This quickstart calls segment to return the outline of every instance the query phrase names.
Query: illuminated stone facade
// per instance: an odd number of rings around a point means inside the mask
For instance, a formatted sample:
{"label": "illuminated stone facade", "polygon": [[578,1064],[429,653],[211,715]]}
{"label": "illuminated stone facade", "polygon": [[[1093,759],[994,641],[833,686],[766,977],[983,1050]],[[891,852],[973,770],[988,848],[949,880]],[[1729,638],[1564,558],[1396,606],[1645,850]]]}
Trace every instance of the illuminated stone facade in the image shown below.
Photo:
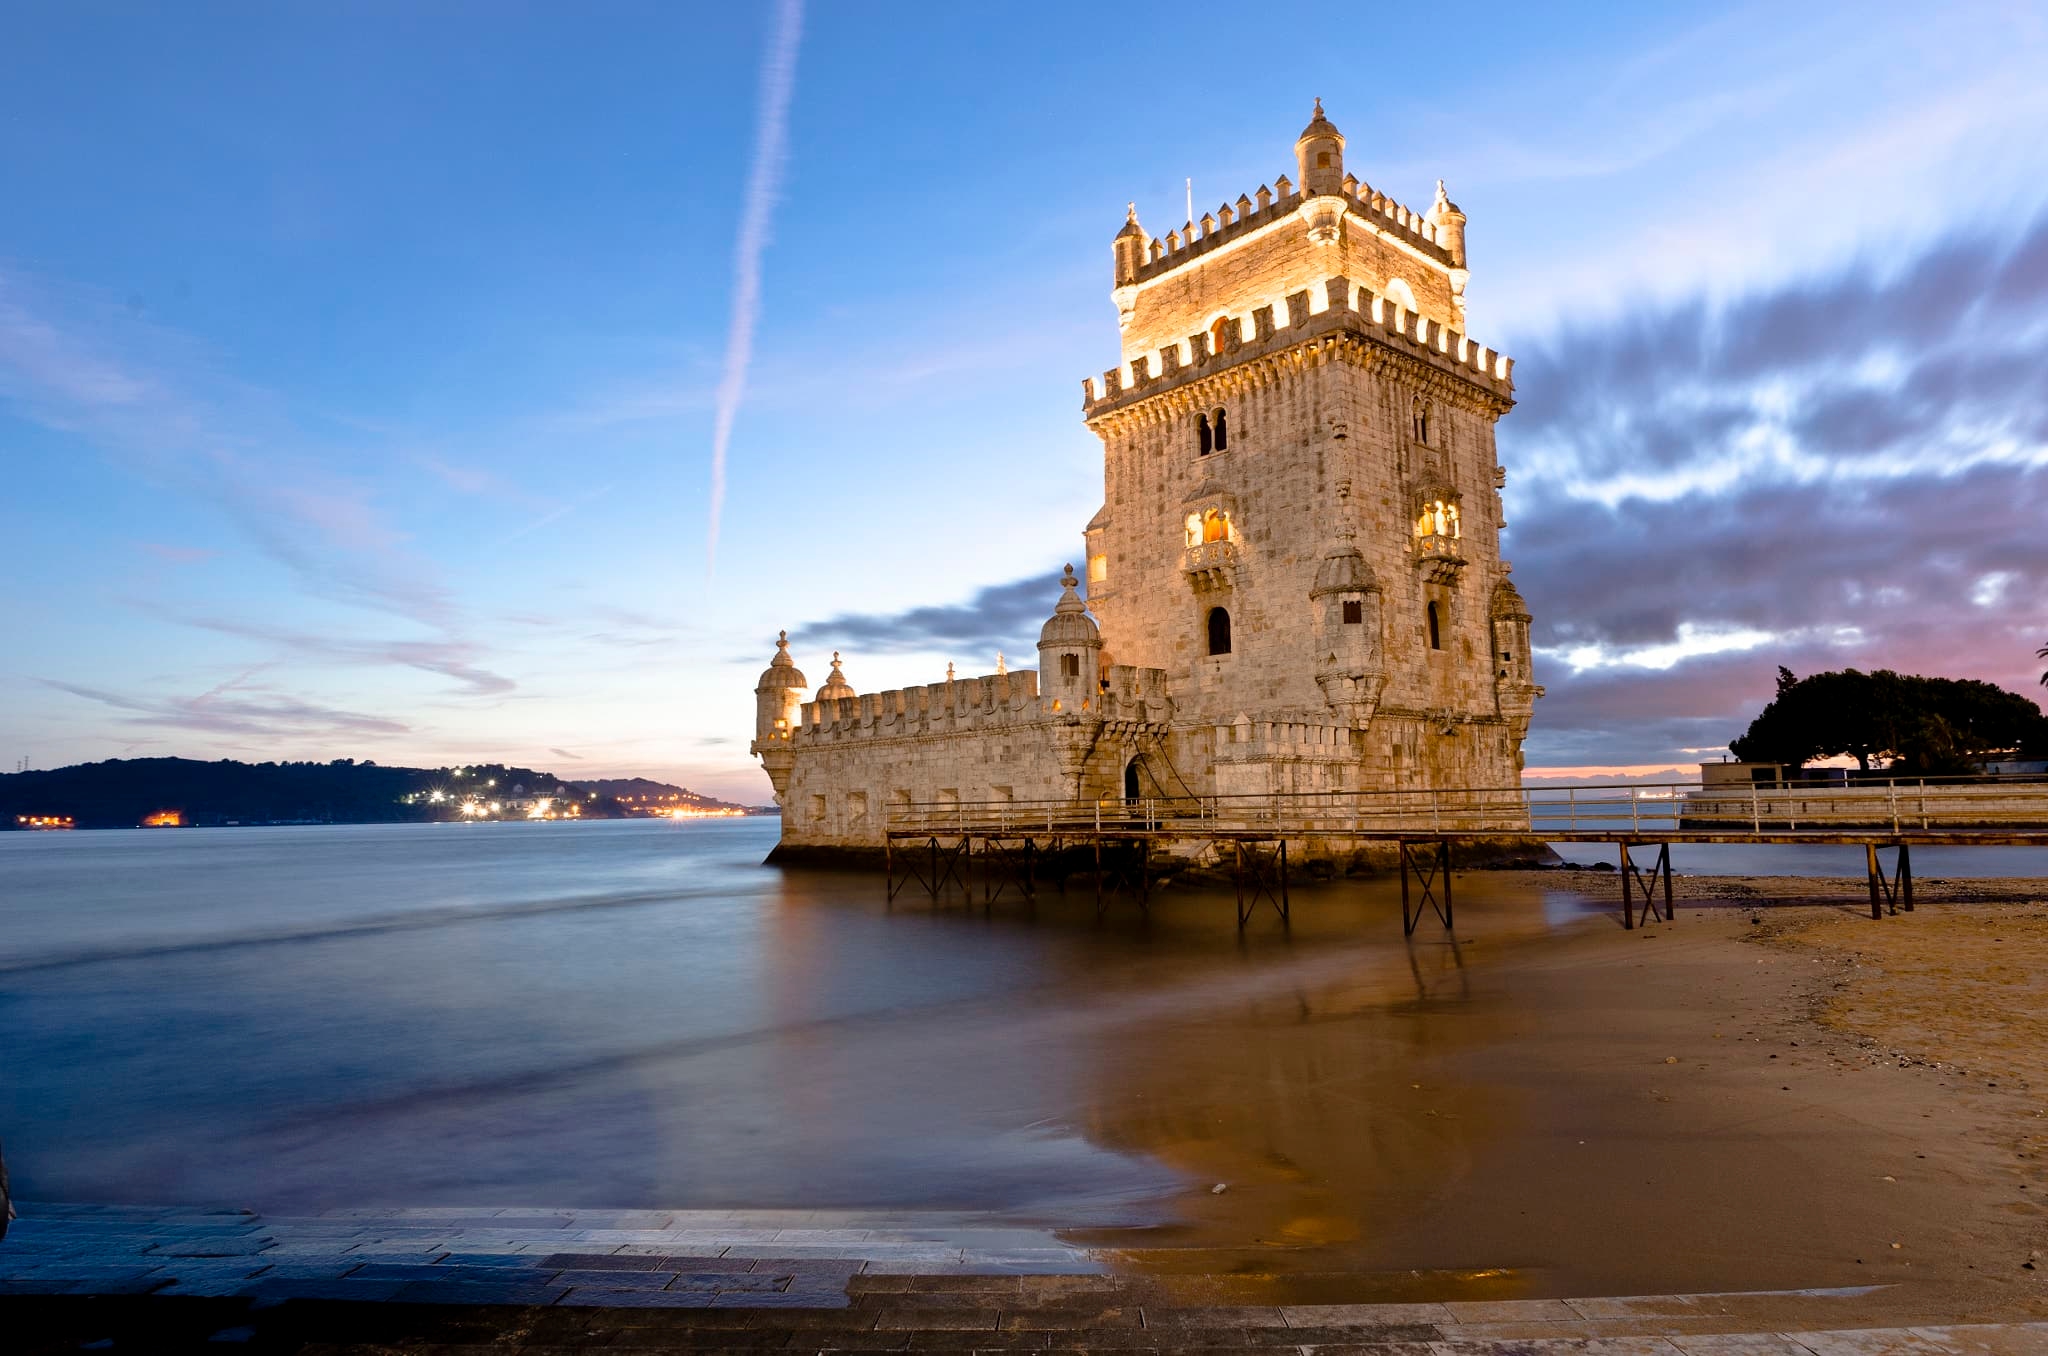
{"label": "illuminated stone facade", "polygon": [[835,668],[813,701],[783,646],[757,688],[756,750],[784,807],[784,846],[876,847],[891,809],[918,803],[1030,801],[1517,784],[1533,701],[1528,613],[1498,553],[1502,516],[1493,424],[1513,406],[1512,361],[1465,338],[1465,217],[1443,192],[1417,215],[1346,173],[1343,138],[1318,107],[1295,147],[1298,183],[1285,177],[1157,240],[1130,214],[1113,243],[1113,292],[1122,334],[1120,365],[1084,383],[1084,419],[1105,445],[1105,504],[1084,530],[1085,606],[1072,576],[1040,640],[1040,668],[858,696]]}

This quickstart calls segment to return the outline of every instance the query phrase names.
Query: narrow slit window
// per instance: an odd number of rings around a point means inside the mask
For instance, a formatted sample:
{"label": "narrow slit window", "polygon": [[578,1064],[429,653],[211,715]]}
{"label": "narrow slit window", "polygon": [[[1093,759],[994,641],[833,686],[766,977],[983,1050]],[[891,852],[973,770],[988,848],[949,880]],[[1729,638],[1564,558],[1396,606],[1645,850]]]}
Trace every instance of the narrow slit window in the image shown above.
{"label": "narrow slit window", "polygon": [[1213,437],[1214,449],[1220,452],[1228,449],[1228,430],[1225,410],[1219,408],[1214,412],[1213,421]]}
{"label": "narrow slit window", "polygon": [[1434,650],[1442,650],[1439,605],[1433,601],[1427,605],[1426,612],[1429,647]]}
{"label": "narrow slit window", "polygon": [[1211,656],[1229,655],[1232,651],[1231,622],[1227,609],[1217,606],[1209,612],[1207,619],[1207,630],[1208,652]]}
{"label": "narrow slit window", "polygon": [[1061,672],[1063,677],[1070,680],[1077,679],[1080,675],[1080,660],[1078,655],[1069,653],[1060,655]]}
{"label": "narrow slit window", "polygon": [[1208,415],[1204,414],[1198,417],[1198,455],[1207,455],[1213,450],[1213,437]]}

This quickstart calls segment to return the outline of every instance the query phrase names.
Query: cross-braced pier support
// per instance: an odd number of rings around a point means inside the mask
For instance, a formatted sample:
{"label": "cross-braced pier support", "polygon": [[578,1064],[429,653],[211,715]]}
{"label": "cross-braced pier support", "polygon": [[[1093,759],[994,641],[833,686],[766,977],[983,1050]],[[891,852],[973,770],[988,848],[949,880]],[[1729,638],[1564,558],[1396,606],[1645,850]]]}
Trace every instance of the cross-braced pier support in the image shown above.
{"label": "cross-braced pier support", "polygon": [[1134,837],[1124,844],[1126,850],[1119,859],[1116,841],[1111,841],[1111,852],[1106,863],[1103,850],[1104,840],[1099,837],[1094,840],[1096,917],[1100,919],[1108,910],[1111,897],[1119,891],[1132,893],[1141,913],[1149,914],[1150,861],[1149,842],[1145,837]]}
{"label": "cross-braced pier support", "polygon": [[[1642,891],[1643,905],[1640,921],[1676,921],[1668,843],[1657,843],[1658,853],[1647,882],[1630,856],[1630,843],[1623,841],[1618,844],[1625,929],[1633,930],[1639,920],[1632,900],[1632,885]],[[1663,907],[1660,915],[1656,900],[1656,888],[1661,880]],[[1638,847],[1648,847],[1647,843],[1637,843]]]}
{"label": "cross-braced pier support", "polygon": [[1235,863],[1234,877],[1237,894],[1237,918],[1239,930],[1243,930],[1261,902],[1271,904],[1284,925],[1291,922],[1286,839],[1277,840],[1271,848],[1262,847],[1258,842],[1239,839],[1234,843]]}
{"label": "cross-braced pier support", "polygon": [[[898,854],[893,843],[885,840],[885,862],[888,878],[887,900],[892,902],[899,892],[913,882],[922,886],[935,903],[947,883],[959,882],[964,890],[970,889],[964,871],[971,870],[971,840],[963,836],[950,845],[943,845],[939,836],[930,836],[925,844]],[[900,878],[897,870],[899,854],[904,868]]]}
{"label": "cross-braced pier support", "polygon": [[[1404,934],[1411,937],[1426,907],[1435,912],[1447,931],[1454,927],[1450,840],[1446,838],[1426,841],[1400,840],[1402,909]],[[1410,878],[1412,874],[1420,893],[1411,909]]]}
{"label": "cross-braced pier support", "polygon": [[1889,879],[1884,872],[1879,856],[1879,846],[1876,842],[1866,843],[1868,881],[1871,918],[1881,920],[1887,910],[1894,915],[1901,911],[1914,912],[1909,844],[1902,841],[1897,844],[1895,869]]}

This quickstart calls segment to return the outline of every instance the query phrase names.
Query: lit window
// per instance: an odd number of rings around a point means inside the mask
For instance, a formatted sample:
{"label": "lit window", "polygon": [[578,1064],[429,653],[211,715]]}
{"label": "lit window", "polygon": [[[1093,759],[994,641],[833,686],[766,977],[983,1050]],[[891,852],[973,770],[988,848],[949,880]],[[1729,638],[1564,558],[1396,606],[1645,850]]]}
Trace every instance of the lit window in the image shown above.
{"label": "lit window", "polygon": [[1202,516],[1201,531],[1201,540],[1205,544],[1228,540],[1230,535],[1228,512],[1213,508],[1205,511]]}
{"label": "lit window", "polygon": [[1416,520],[1415,532],[1418,537],[1446,537],[1455,539],[1461,536],[1460,516],[1457,503],[1434,499],[1423,506]]}
{"label": "lit window", "polygon": [[1090,556],[1088,560],[1088,579],[1091,584],[1105,582],[1107,575],[1107,558],[1106,553],[1097,553]]}

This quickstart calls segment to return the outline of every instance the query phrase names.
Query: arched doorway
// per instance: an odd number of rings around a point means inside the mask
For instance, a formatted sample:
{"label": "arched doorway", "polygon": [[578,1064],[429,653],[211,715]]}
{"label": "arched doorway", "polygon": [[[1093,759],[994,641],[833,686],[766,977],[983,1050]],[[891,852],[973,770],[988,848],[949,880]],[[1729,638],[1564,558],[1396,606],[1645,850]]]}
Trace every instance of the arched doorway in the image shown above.
{"label": "arched doorway", "polygon": [[1141,798],[1139,763],[1138,758],[1134,758],[1125,766],[1123,778],[1124,789],[1123,793],[1125,801],[1135,801]]}

